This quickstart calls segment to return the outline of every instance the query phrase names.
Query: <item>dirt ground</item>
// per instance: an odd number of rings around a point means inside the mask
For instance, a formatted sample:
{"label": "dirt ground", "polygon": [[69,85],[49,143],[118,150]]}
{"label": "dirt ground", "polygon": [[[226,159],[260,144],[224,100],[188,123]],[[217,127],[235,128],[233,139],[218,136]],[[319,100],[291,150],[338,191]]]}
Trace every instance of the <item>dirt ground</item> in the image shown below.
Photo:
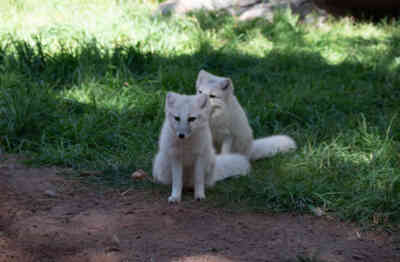
{"label": "dirt ground", "polygon": [[79,262],[83,261],[94,262],[146,261],[153,262],[173,261],[188,262],[228,262],[249,261],[253,262],[296,261],[316,261],[333,262],[372,261],[377,262],[400,261],[400,248],[395,235],[373,232],[362,232],[355,226],[324,217],[283,214],[275,215],[243,213],[234,213],[224,210],[207,207],[203,204],[190,200],[177,205],[169,205],[166,200],[167,196],[153,191],[133,191],[101,193],[76,181],[72,181],[56,174],[61,171],[57,168],[29,168],[18,162],[16,156],[3,156],[0,165],[0,262]]}

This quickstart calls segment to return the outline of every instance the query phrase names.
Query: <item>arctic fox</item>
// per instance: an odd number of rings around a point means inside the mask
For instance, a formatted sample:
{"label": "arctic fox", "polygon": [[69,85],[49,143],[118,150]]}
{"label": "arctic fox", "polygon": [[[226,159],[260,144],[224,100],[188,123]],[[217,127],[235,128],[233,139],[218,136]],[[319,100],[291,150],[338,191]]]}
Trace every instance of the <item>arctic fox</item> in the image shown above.
{"label": "arctic fox", "polygon": [[200,200],[205,198],[205,186],[212,186],[218,181],[231,176],[247,175],[250,170],[250,164],[245,156],[237,154],[216,155],[213,147],[211,133],[209,125],[209,117],[211,109],[210,102],[207,95],[203,94],[195,95],[183,95],[171,92],[168,92],[165,103],[165,120],[161,132],[159,140],[159,150],[153,162],[153,175],[155,182],[166,184],[172,184],[172,192],[168,200],[170,202],[181,202],[182,187],[194,187],[194,198]]}
{"label": "arctic fox", "polygon": [[210,98],[211,107],[210,126],[213,139],[213,143],[218,153],[224,154],[231,153],[238,153],[246,156],[251,160],[255,160],[266,157],[272,156],[280,152],[285,152],[296,149],[296,144],[294,140],[288,136],[284,135],[276,135],[264,138],[254,140],[252,130],[250,126],[246,115],[233,92],[233,84],[230,78],[216,76],[201,69],[198,75],[196,82],[196,89],[198,94],[207,94]]}

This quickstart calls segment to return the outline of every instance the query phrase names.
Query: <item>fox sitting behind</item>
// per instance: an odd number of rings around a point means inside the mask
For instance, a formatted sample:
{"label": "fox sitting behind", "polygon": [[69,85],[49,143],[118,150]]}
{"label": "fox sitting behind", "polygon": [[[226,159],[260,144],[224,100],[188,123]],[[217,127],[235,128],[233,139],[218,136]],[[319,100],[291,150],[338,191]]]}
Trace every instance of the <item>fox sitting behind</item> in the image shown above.
{"label": "fox sitting behind", "polygon": [[172,191],[168,201],[171,202],[180,202],[183,187],[194,187],[194,198],[200,200],[205,198],[205,186],[212,186],[218,181],[232,176],[245,175],[249,173],[250,169],[250,165],[247,158],[239,154],[216,155],[212,143],[212,139],[209,124],[209,118],[211,107],[208,96],[204,94],[194,95],[182,95],[172,92],[168,92],[165,103],[165,118],[159,140],[159,150],[153,162],[153,175],[155,182],[166,184],[172,184]]}
{"label": "fox sitting behind", "polygon": [[232,82],[230,78],[216,76],[201,69],[198,75],[196,82],[196,90],[198,94],[205,94],[209,96],[211,104],[210,126],[213,139],[213,143],[218,153],[224,154],[233,153],[238,153],[246,156],[251,160],[255,160],[266,157],[272,156],[280,152],[285,152],[296,149],[296,144],[294,140],[288,136],[284,135],[276,135],[254,140],[253,136],[253,132],[248,122],[248,119],[243,109],[234,94],[234,90]]}

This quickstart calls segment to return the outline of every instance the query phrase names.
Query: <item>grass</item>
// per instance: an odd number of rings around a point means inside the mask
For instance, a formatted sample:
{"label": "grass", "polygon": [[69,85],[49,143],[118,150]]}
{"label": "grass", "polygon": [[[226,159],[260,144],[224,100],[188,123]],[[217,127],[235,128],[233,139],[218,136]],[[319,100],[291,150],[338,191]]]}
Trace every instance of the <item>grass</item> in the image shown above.
{"label": "grass", "polygon": [[[163,103],[166,92],[170,90],[183,93],[193,93],[197,72],[203,68],[216,74],[232,77],[236,95],[247,112],[256,137],[279,133],[290,134],[300,144],[297,152],[255,162],[251,176],[224,182],[208,192],[210,203],[236,208],[240,207],[260,211],[285,211],[308,212],[317,206],[330,214],[361,223],[394,225],[400,218],[400,73],[400,23],[383,21],[375,25],[367,22],[354,23],[348,19],[333,21],[319,28],[296,24],[297,18],[289,14],[279,14],[272,24],[264,21],[240,22],[229,16],[218,14],[197,13],[187,17],[152,17],[152,5],[139,1],[76,0],[67,2],[43,0],[39,7],[34,0],[10,0],[0,2],[0,142],[4,151],[29,155],[35,164],[68,166],[78,170],[103,170],[102,175],[90,178],[92,182],[121,188],[134,187],[150,188],[149,182],[131,182],[130,173],[140,168],[150,172],[160,129],[164,117]],[[158,187],[166,192],[168,187]]]}

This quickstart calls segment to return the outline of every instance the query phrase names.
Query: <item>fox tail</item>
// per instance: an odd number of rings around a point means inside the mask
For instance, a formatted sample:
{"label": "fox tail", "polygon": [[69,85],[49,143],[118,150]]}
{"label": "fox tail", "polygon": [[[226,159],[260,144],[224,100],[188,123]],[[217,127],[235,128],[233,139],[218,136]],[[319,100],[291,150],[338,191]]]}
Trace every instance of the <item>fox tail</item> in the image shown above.
{"label": "fox tail", "polygon": [[254,140],[253,142],[252,149],[250,157],[251,160],[256,160],[262,158],[270,157],[275,155],[279,153],[283,153],[293,151],[297,148],[295,141],[291,137],[284,135],[276,135]]}
{"label": "fox tail", "polygon": [[218,181],[231,177],[246,175],[250,172],[250,164],[248,160],[245,156],[238,154],[222,154],[216,156],[216,161],[214,169],[213,176],[207,182],[207,186],[212,186]]}

